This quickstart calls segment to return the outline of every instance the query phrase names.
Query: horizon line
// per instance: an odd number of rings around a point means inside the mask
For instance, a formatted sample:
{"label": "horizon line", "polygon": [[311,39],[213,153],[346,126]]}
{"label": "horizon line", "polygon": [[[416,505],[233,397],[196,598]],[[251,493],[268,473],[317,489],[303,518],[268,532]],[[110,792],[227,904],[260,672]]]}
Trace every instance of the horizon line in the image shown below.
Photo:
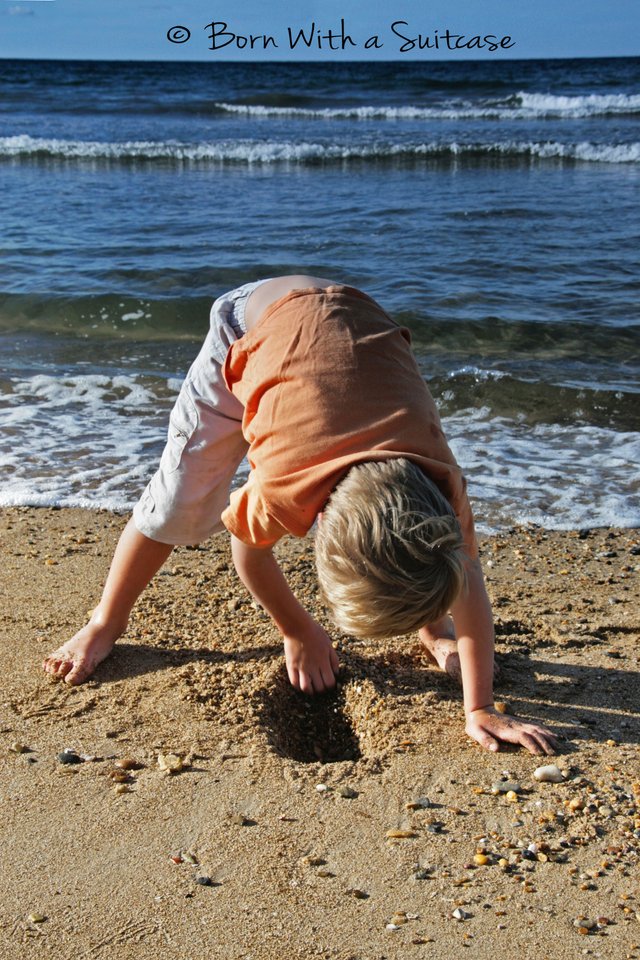
{"label": "horizon line", "polygon": [[[313,63],[329,63],[328,58],[289,59],[262,59],[252,60],[245,58],[214,58],[200,59],[192,58],[180,60],[176,59],[140,58],[81,57],[21,56],[0,55],[0,61],[11,60],[53,62],[122,63],[195,64],[211,64],[216,63],[252,65],[261,64],[278,65],[292,63],[308,64]],[[544,61],[626,59],[640,59],[639,54],[601,54],[595,55],[581,54],[560,56],[496,57],[464,57],[446,58],[442,57],[424,58],[400,58],[388,59],[378,58],[340,59],[331,61],[333,65],[337,64],[384,63],[388,64],[407,63],[418,64],[441,63],[496,63],[538,60]]]}

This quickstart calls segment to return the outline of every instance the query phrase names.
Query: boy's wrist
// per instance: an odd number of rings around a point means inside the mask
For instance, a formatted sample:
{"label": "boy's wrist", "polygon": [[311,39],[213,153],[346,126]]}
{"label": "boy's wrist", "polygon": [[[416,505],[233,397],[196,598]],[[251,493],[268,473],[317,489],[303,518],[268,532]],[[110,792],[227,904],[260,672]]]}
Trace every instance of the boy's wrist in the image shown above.
{"label": "boy's wrist", "polygon": [[291,609],[284,611],[280,609],[278,617],[271,614],[272,619],[283,637],[299,635],[305,630],[313,619],[303,606],[298,602],[296,598],[292,597],[292,599],[297,606],[297,610],[292,604]]}
{"label": "boy's wrist", "polygon": [[466,717],[470,717],[473,714],[480,711],[488,711],[495,712],[495,705],[493,699],[491,701],[483,705],[472,706],[468,707],[465,706],[465,713]]}

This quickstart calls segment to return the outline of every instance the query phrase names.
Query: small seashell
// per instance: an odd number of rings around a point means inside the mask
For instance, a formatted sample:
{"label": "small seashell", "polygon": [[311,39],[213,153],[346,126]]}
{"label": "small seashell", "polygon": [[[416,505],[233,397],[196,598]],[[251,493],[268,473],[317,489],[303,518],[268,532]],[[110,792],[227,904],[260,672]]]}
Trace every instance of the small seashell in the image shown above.
{"label": "small seashell", "polygon": [[540,782],[552,782],[557,783],[565,781],[565,777],[560,769],[555,764],[539,766],[533,773],[533,778]]}
{"label": "small seashell", "polygon": [[391,839],[403,839],[416,837],[417,835],[414,831],[408,830],[388,830],[386,833],[386,838]]}
{"label": "small seashell", "polygon": [[180,864],[184,862],[184,860],[181,854],[177,853],[178,854],[173,854],[169,856],[170,861],[174,863],[175,864]]}
{"label": "small seashell", "polygon": [[328,786],[323,783],[319,783],[321,784],[317,784],[315,788],[317,792],[327,792],[328,790]]}
{"label": "small seashell", "polygon": [[388,923],[385,928],[386,930],[391,932],[396,931],[401,928],[399,926],[393,923]]}
{"label": "small seashell", "polygon": [[157,764],[161,771],[171,774],[179,772],[183,769],[184,763],[182,757],[175,754],[159,754],[157,760]]}
{"label": "small seashell", "polygon": [[118,783],[115,787],[115,793],[119,795],[131,792],[129,786],[124,783]]}
{"label": "small seashell", "polygon": [[393,916],[391,919],[390,923],[399,926],[406,924],[408,918],[405,913],[401,913]]}
{"label": "small seashell", "polygon": [[17,754],[21,754],[25,753],[30,752],[30,748],[26,745],[22,743],[18,742],[14,742],[10,745],[9,750]]}
{"label": "small seashell", "polygon": [[509,790],[506,794],[506,799],[510,802],[517,802],[519,798],[517,792],[513,790]]}
{"label": "small seashell", "polygon": [[454,909],[452,913],[453,918],[459,921],[463,921],[469,919],[472,915],[459,907]]}

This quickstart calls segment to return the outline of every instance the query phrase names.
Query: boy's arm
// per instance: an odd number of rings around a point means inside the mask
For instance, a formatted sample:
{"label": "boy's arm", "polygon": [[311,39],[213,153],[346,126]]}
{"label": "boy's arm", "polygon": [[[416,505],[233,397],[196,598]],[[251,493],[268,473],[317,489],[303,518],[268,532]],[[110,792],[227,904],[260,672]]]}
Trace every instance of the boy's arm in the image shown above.
{"label": "boy's arm", "polygon": [[451,611],[455,627],[462,676],[467,733],[488,750],[499,750],[499,741],[521,744],[534,754],[553,753],[557,744],[553,734],[543,726],[528,723],[518,718],[497,713],[493,703],[493,680],[494,630],[492,613],[484,582],[480,561],[475,558],[467,567],[468,580],[467,587],[452,606]]}
{"label": "boy's arm", "polygon": [[335,686],[335,672],[338,667],[338,658],[327,633],[311,616],[299,602],[291,590],[270,548],[259,548],[251,547],[232,535],[231,539],[232,555],[238,575],[255,599],[269,614],[283,636],[287,669],[290,681],[294,687],[306,693],[320,693]]}

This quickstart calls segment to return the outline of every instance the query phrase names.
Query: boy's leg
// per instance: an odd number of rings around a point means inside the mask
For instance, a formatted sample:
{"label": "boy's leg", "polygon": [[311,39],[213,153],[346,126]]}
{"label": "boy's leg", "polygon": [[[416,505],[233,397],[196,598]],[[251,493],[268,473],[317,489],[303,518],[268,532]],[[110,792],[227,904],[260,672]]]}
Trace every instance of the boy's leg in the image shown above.
{"label": "boy's leg", "polygon": [[422,627],[419,631],[419,638],[430,660],[436,664],[456,682],[461,683],[461,672],[459,658],[457,651],[456,636],[454,625],[451,616],[445,615],[437,621]]}
{"label": "boy's leg", "polygon": [[78,684],[84,681],[110,653],[117,639],[126,628],[131,610],[136,600],[173,550],[173,546],[150,539],[138,531],[131,518],[121,536],[114,555],[100,602],[94,610],[88,623],[68,641],[45,659],[43,666],[46,672],[65,679],[68,684]]}
{"label": "boy's leg", "polygon": [[89,622],[73,637],[45,659],[44,670],[72,684],[80,684],[110,652],[119,636],[125,631],[133,604],[177,544],[195,544],[224,529],[219,517],[227,502],[231,480],[248,447],[241,432],[243,408],[225,385],[222,368],[229,345],[244,331],[233,326],[254,284],[246,286],[217,299],[212,308],[210,330],[203,346],[188,373],[170,417],[167,443],[158,469],[138,502],[117,546],[102,597]]}
{"label": "boy's leg", "polygon": [[[419,638],[430,660],[436,664],[456,682],[462,685],[462,677],[457,645],[455,627],[452,617],[447,614],[434,623],[426,625],[419,630]],[[498,679],[500,672],[499,665],[494,659],[494,679]]]}

